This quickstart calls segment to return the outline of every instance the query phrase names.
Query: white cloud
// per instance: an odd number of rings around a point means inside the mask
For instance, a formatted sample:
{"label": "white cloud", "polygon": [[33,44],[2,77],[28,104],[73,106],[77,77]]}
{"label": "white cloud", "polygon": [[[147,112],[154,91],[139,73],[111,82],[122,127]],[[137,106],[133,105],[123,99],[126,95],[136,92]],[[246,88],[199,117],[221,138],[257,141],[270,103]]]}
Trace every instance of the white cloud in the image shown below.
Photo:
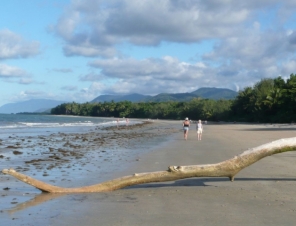
{"label": "white cloud", "polygon": [[60,88],[63,90],[68,91],[75,91],[79,88],[76,86],[64,86]]}
{"label": "white cloud", "polygon": [[88,102],[92,100],[98,96],[98,95],[106,90],[106,85],[105,83],[97,82],[93,82],[88,88],[84,88],[82,89],[78,92],[74,93],[71,97],[76,101]]}
{"label": "white cloud", "polygon": [[27,75],[27,73],[23,70],[19,68],[11,66],[4,64],[0,64],[0,78],[9,78],[22,77]]}
{"label": "white cloud", "polygon": [[10,100],[14,102],[24,101],[27,100],[37,98],[43,98],[47,96],[46,92],[42,91],[35,90],[31,89],[32,90],[27,90],[21,91],[17,94],[13,96],[10,97]]}
{"label": "white cloud", "polygon": [[55,68],[51,70],[55,72],[65,73],[69,73],[73,72],[73,70],[69,68]]}
{"label": "white cloud", "polygon": [[5,29],[6,30],[0,30],[0,59],[19,58],[26,58],[32,56],[33,56],[39,53],[39,42],[35,41],[27,41],[22,38],[22,37],[14,33],[9,30]]}
{"label": "white cloud", "polygon": [[153,79],[172,80],[181,81],[188,78],[194,79],[199,77],[199,71],[206,66],[203,64],[198,63],[196,64],[189,64],[184,62],[180,62],[178,59],[167,56],[160,59],[151,58],[142,60],[137,60],[132,58],[122,59],[114,58],[116,59],[101,60],[97,60],[90,63],[90,66],[102,69],[101,70],[101,74],[105,76],[110,78],[138,80],[136,79]]}
{"label": "white cloud", "polygon": [[33,80],[31,76],[25,71],[17,67],[15,67],[0,63],[0,79],[2,79],[2,81],[9,83],[13,83],[22,85],[39,84],[43,84],[42,82],[38,82]]}
{"label": "white cloud", "polygon": [[[293,30],[289,32],[280,26],[284,21],[279,21],[273,29],[267,29],[262,26],[257,16],[276,6],[279,1],[271,0],[239,2],[232,0],[225,1],[177,0],[136,0],[114,1],[93,0],[89,1],[74,1],[61,17],[55,27],[55,32],[65,39],[64,53],[68,56],[79,55],[90,57],[100,56],[110,58],[91,61],[90,66],[100,69],[100,73],[93,73],[80,77],[84,81],[101,81],[106,78],[117,80],[103,90],[110,92],[131,92],[135,90],[159,93],[163,90],[185,91],[208,85],[233,88],[246,86],[261,78],[278,76],[282,70],[280,64],[284,64],[294,54],[296,39]],[[192,63],[182,62],[172,56],[167,56],[160,59],[150,58],[139,60],[132,58],[115,58],[119,53],[116,49],[116,45],[127,41],[133,45],[157,45],[164,41],[168,42],[195,43],[210,39],[217,40],[212,52],[203,55],[203,62]],[[285,12],[291,16],[290,7],[294,6],[294,1],[290,0],[274,11],[274,18]],[[180,82],[185,83],[188,88],[179,87]]]}
{"label": "white cloud", "polygon": [[242,85],[247,84],[247,80],[252,81],[258,81],[262,78],[271,78],[280,76],[283,71],[283,65],[286,69],[285,72],[289,74],[295,72],[295,68],[286,66],[288,61],[289,63],[291,58],[294,58],[296,47],[291,41],[292,32],[287,35],[287,32],[283,30],[279,31],[259,31],[257,25],[254,29],[247,29],[244,33],[239,36],[225,39],[215,46],[212,52],[204,55],[204,59],[210,64],[216,64],[220,75],[229,77],[230,76],[235,80]]}
{"label": "white cloud", "polygon": [[296,72],[296,59],[291,59],[291,60],[284,63],[282,68],[281,75],[282,75],[286,77],[293,73],[294,75]]}
{"label": "white cloud", "polygon": [[[103,93],[129,93],[136,92],[146,94],[157,94],[163,92],[190,92],[205,86],[227,87],[236,90],[253,84],[262,78],[279,76],[285,74],[295,73],[294,58],[296,47],[296,33],[292,28],[287,29],[284,25],[291,15],[296,4],[294,0],[288,0],[279,5],[277,0],[261,0],[237,1],[233,0],[221,1],[210,0],[206,1],[198,0],[115,0],[108,1],[100,0],[76,0],[71,4],[60,18],[54,28],[56,33],[65,41],[63,50],[66,56],[104,57],[89,63],[94,72],[80,76],[80,80],[86,82],[93,82],[91,86],[82,90],[83,95],[90,97]],[[165,56],[161,58],[152,57],[140,60],[130,56],[121,57],[118,46],[123,43],[129,43],[135,50],[137,45],[148,46],[156,46],[164,42],[169,43],[197,43],[210,40],[215,44],[211,52],[199,53],[199,49],[192,49],[192,56],[197,55],[203,56],[196,62],[186,62],[171,56]],[[268,20],[263,20],[264,15],[269,15]]]}
{"label": "white cloud", "polygon": [[64,46],[63,51],[64,49],[64,54],[67,56],[75,56],[80,55],[88,57],[102,56],[103,57],[110,57],[115,56],[117,51],[113,48],[103,47],[99,47],[92,45],[88,43],[80,43],[78,46],[74,45],[68,45]]}
{"label": "white cloud", "polygon": [[18,83],[21,84],[22,84],[26,85],[31,84],[35,82],[30,78],[23,78],[21,79],[20,79]]}
{"label": "white cloud", "polygon": [[186,0],[182,1],[160,0],[124,0],[103,1],[101,0],[86,0],[82,1],[74,1],[59,19],[53,30],[64,39],[66,43],[64,49],[66,55],[98,56],[99,55],[106,56],[106,50],[109,54],[114,52],[111,46],[124,42],[128,42],[138,45],[157,45],[163,41],[174,42],[198,42],[204,39],[221,38],[232,36],[241,30],[241,24],[250,19],[250,6],[237,4],[234,0],[223,3],[219,1],[198,1]]}
{"label": "white cloud", "polygon": [[101,74],[90,72],[92,73],[89,73],[85,75],[80,77],[80,81],[101,81],[109,78]]}
{"label": "white cloud", "polygon": [[[236,90],[253,84],[262,78],[284,76],[295,72],[296,68],[295,63],[296,35],[295,26],[291,26],[291,20],[296,4],[294,0],[288,0],[280,4],[278,0],[259,0],[240,1],[230,0],[224,1],[206,0],[87,0],[73,0],[51,29],[62,39],[64,56],[74,56],[99,57],[90,61],[91,72],[85,72],[79,71],[79,82],[87,85],[83,88],[71,84],[63,86],[60,94],[43,94],[49,96],[88,101],[101,94],[126,93],[156,94],[166,92],[174,93],[183,92],[190,92],[205,86],[230,88]],[[39,52],[39,43],[30,41],[24,41],[23,38],[9,31],[0,33],[0,59],[27,57]],[[170,45],[171,49],[175,47],[174,43],[180,43],[184,46],[188,43],[194,43],[192,47],[205,42],[215,44],[205,50],[193,47],[189,52],[188,61],[176,51],[171,56],[162,49],[164,43]],[[30,79],[23,77],[26,73],[20,69],[11,67],[5,68],[0,63],[0,75],[2,79],[11,78],[20,83],[30,83]],[[57,67],[54,71],[66,73],[72,70]],[[138,53],[138,46],[150,53]],[[162,54],[158,54],[159,58],[153,54],[160,49]],[[268,19],[261,19],[267,15]],[[194,62],[194,55],[198,60]],[[290,27],[286,24],[288,20]],[[85,58],[74,58],[81,60]]]}
{"label": "white cloud", "polygon": [[191,64],[177,60],[178,59],[167,56],[160,59],[156,59],[152,58],[143,60],[137,60],[132,58],[124,59],[119,59],[97,60],[90,63],[91,66],[100,69],[101,77],[97,74],[94,76],[86,75],[83,80],[97,82],[103,77],[112,78],[113,82],[108,85],[100,86],[100,90],[96,89],[97,93],[137,93],[150,94],[152,95],[165,92],[177,93],[180,92],[191,92],[201,87],[207,86],[226,87],[235,89],[233,77],[225,77],[221,82],[221,77],[219,74],[219,69],[214,69],[210,68],[204,63],[198,62]]}
{"label": "white cloud", "polygon": [[70,95],[66,95],[63,93],[53,93],[46,91],[35,89],[26,89],[28,90],[23,90],[16,94],[17,95],[12,95],[8,98],[10,102],[17,102],[24,101],[32,99],[43,99],[62,100],[66,101],[68,100],[75,99]]}

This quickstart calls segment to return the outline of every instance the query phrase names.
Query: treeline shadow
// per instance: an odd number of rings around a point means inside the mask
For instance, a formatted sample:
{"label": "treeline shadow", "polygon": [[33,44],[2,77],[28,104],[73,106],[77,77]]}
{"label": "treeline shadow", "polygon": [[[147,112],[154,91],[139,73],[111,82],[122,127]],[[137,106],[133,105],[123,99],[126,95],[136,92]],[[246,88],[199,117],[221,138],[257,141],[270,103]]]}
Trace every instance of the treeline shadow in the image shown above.
{"label": "treeline shadow", "polygon": [[240,131],[296,131],[296,128],[277,128],[273,127],[271,128],[255,128],[237,129]]}

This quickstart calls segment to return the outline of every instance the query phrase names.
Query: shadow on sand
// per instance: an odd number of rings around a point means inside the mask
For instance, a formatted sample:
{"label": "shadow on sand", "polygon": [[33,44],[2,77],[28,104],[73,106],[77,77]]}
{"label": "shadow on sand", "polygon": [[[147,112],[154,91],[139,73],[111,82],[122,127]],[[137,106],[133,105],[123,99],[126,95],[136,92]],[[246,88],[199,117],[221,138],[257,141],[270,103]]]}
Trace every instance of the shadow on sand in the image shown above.
{"label": "shadow on sand", "polygon": [[[185,179],[172,182],[160,183],[153,183],[137,185],[132,186],[122,189],[132,189],[139,188],[143,189],[148,188],[175,187],[190,186],[211,186],[213,185],[208,185],[205,183],[214,182],[229,182],[229,178],[192,178],[190,179]],[[9,209],[3,210],[11,214],[16,212],[21,211],[34,206],[37,206],[48,201],[52,200],[56,198],[62,197],[70,194],[64,193],[59,194],[51,193],[46,193],[42,193],[37,195],[32,199],[22,203],[17,204],[15,207]],[[296,178],[235,178],[235,181],[251,182],[254,181],[275,181],[273,182],[282,181],[296,181]],[[74,193],[69,193],[72,194]],[[77,193],[80,194],[82,193]]]}
{"label": "shadow on sand", "polygon": [[240,131],[252,131],[256,132],[257,131],[267,131],[272,132],[272,131],[276,132],[281,131],[296,131],[296,128],[288,128],[280,127],[282,128],[275,127],[271,127],[269,128],[260,128],[244,129],[240,129]]}

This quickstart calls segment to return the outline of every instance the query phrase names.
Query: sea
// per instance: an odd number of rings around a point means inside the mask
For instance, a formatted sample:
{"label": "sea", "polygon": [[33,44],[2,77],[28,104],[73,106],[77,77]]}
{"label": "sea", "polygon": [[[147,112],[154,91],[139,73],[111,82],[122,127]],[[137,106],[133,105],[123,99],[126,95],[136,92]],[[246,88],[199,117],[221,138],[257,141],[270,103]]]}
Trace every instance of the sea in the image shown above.
{"label": "sea", "polygon": [[[156,136],[146,135],[150,138],[136,136],[132,139],[127,139],[125,133],[133,133],[128,129],[121,129],[137,124],[143,123],[142,119],[113,118],[109,117],[94,117],[72,116],[34,114],[0,114],[0,170],[6,168],[14,168],[19,167],[26,162],[38,159],[48,158],[48,155],[52,155],[51,148],[59,153],[59,149],[66,149],[70,151],[85,153],[80,162],[76,159],[70,160],[75,164],[80,164],[81,169],[88,170],[94,166],[100,166],[101,180],[109,172],[111,173],[124,163],[135,161],[141,154],[166,141],[165,135],[161,136]],[[120,127],[120,138],[117,130],[106,130],[106,127],[116,127]],[[89,136],[83,140],[82,137]],[[81,132],[81,137],[77,135]],[[100,138],[102,143],[98,142]],[[79,137],[82,139],[76,138],[72,137]],[[85,162],[89,163],[86,166]],[[52,175],[54,170],[51,170]]]}
{"label": "sea", "polygon": [[[86,131],[93,128],[97,129],[110,126],[122,125],[126,125],[127,119],[123,118],[118,119],[116,118],[92,117],[78,116],[67,116],[55,115],[33,114],[0,114],[0,136],[11,133],[25,134],[30,133],[41,133],[45,131],[52,131],[52,130],[61,132],[82,131],[80,132]],[[128,123],[129,125],[134,124],[141,123],[141,120],[132,120],[128,119]]]}
{"label": "sea", "polygon": [[[125,162],[133,160],[142,152],[134,147],[130,148],[128,144],[121,145],[116,143],[115,138],[98,146],[98,142],[84,141],[77,138],[77,142],[74,137],[78,134],[95,134],[99,137],[106,133],[112,137],[112,131],[105,130],[106,127],[115,127],[117,126],[126,128],[127,122],[127,118],[115,118],[72,116],[49,115],[39,114],[0,114],[0,170],[7,168],[27,168],[30,174],[34,173],[35,177],[43,179],[42,170],[38,173],[32,164],[24,164],[34,160],[47,159],[52,153],[49,149],[55,149],[55,154],[63,153],[56,150],[61,149],[83,153],[83,157],[79,159],[71,158],[70,162],[64,163],[61,166],[64,172],[68,171],[75,177],[80,178],[80,183],[87,183],[92,176],[97,177],[101,174],[100,181],[104,180],[105,176],[114,172],[124,159]],[[61,177],[59,168],[56,167],[48,172],[54,178],[55,176]],[[143,122],[139,119],[128,119],[129,126]],[[42,164],[48,166],[53,163],[43,161]],[[75,150],[74,145],[82,147]],[[1,187],[1,172],[0,174],[0,191]],[[67,146],[70,142],[73,147]],[[86,178],[85,171],[89,172]],[[68,164],[72,167],[67,169]],[[95,141],[96,137],[90,139]],[[80,172],[75,168],[80,168]],[[76,173],[71,171],[76,169]],[[91,171],[96,172],[91,175]],[[46,176],[48,180],[51,176]],[[97,167],[100,167],[99,172]],[[67,133],[69,136],[65,137]],[[14,187],[10,184],[9,186]]]}
{"label": "sea", "polygon": [[[7,210],[13,211],[37,205],[39,203],[38,199],[43,197],[39,190],[35,188],[17,180],[10,176],[1,173],[2,170],[12,168],[19,172],[54,185],[65,187],[77,187],[94,184],[108,180],[113,179],[117,173],[127,167],[137,159],[147,148],[143,148],[143,142],[139,148],[131,147],[122,141],[117,144],[117,139],[110,139],[107,141],[100,139],[105,143],[94,142],[97,134],[98,138],[107,134],[112,137],[113,130],[105,130],[103,128],[121,126],[126,128],[127,122],[127,118],[115,118],[68,116],[49,115],[39,114],[0,114],[0,194],[1,198],[0,207],[0,213]],[[128,125],[142,123],[141,119],[128,119]],[[83,141],[83,134],[96,134],[88,136],[89,140]],[[0,225],[4,225],[0,216],[1,220]],[[146,143],[147,147],[152,143]],[[57,158],[51,158],[56,156],[60,156]],[[120,130],[124,133],[126,130]],[[76,134],[81,133],[81,136]]]}
{"label": "sea", "polygon": [[[132,130],[126,129],[127,118],[112,118],[46,115],[38,114],[0,114],[0,170],[13,168],[19,172],[50,184],[63,187],[80,187],[99,183],[135,173],[131,167],[136,164],[141,164],[143,155],[154,150],[173,138],[168,134],[159,132],[159,126],[139,127],[139,134]],[[0,211],[1,225],[11,225],[11,215],[24,214],[30,222],[31,213],[39,213],[41,208],[48,209],[48,214],[59,215],[58,203],[60,198],[50,194],[44,193],[37,189],[0,172]],[[77,196],[77,194],[64,199],[69,199],[69,205],[73,204],[77,198],[83,200],[86,195]],[[128,119],[128,125],[143,123],[143,119]],[[118,130],[106,130],[105,127],[114,127],[118,125],[123,127]],[[162,131],[167,131],[165,126]],[[104,193],[100,197],[104,198]]]}

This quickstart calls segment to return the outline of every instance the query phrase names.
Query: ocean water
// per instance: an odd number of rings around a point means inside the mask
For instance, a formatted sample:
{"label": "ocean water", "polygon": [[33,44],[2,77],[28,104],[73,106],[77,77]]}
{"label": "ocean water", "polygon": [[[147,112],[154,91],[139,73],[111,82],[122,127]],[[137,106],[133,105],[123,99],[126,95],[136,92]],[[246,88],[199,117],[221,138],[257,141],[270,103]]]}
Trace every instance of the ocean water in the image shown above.
{"label": "ocean water", "polygon": [[[128,166],[131,162],[135,162],[141,152],[140,148],[131,147],[132,143],[130,139],[125,139],[125,132],[130,130],[122,129],[123,137],[119,139],[112,130],[102,130],[106,127],[119,125],[126,129],[126,119],[122,118],[117,123],[117,118],[84,117],[24,114],[0,114],[0,170],[12,168],[19,172],[54,185],[65,187],[76,187],[90,185],[112,179],[114,173]],[[18,181],[9,175],[0,174],[0,194],[1,198],[0,211],[4,209],[18,208],[22,206],[26,206],[37,205],[34,201],[34,196],[40,194],[39,190],[22,182]],[[129,125],[142,123],[142,120],[130,119]]]}
{"label": "ocean water", "polygon": [[[28,162],[43,159],[47,160],[42,162],[45,168],[60,161],[49,158],[49,156],[58,155],[62,153],[62,149],[68,153],[79,153],[82,155],[75,157],[66,157],[67,161],[52,169],[48,170],[53,177],[61,177],[60,172],[62,168],[65,172],[69,172],[76,177],[80,177],[80,183],[90,180],[83,174],[79,174],[78,167],[82,171],[87,171],[90,178],[91,170],[95,172],[94,176],[97,177],[98,173],[97,167],[99,167],[100,174],[107,174],[117,169],[117,163],[124,161],[126,162],[136,158],[138,149],[130,147],[132,140],[123,141],[125,136],[118,140],[113,130],[104,130],[104,128],[112,126],[114,127],[118,126],[126,128],[126,118],[120,118],[117,122],[117,118],[88,117],[70,116],[64,116],[33,114],[0,114],[0,169],[11,168],[21,168],[20,173],[25,167],[38,178],[43,178],[42,174],[43,170],[36,170],[34,166]],[[142,123],[142,120],[130,119],[128,125]],[[77,169],[73,174],[72,169]],[[127,130],[121,130],[124,134]],[[50,178],[50,175],[45,178]]]}
{"label": "ocean water", "polygon": [[[37,133],[41,133],[45,131],[65,132],[78,131],[86,131],[93,128],[99,129],[99,128],[111,126],[122,125],[126,125],[126,119],[120,118],[117,123],[117,118],[86,117],[74,116],[59,116],[55,115],[27,114],[0,114],[0,135],[12,133],[19,133],[21,134],[26,133],[30,133],[32,134]],[[142,122],[137,120],[129,120],[129,124],[136,124]]]}
{"label": "ocean water", "polygon": [[[128,175],[125,170],[142,160],[143,154],[147,153],[164,144],[171,139],[171,130],[164,126],[155,125],[151,124],[144,127],[135,127],[132,129],[126,128],[126,119],[119,119],[119,126],[123,127],[119,129],[104,130],[103,127],[117,126],[117,118],[80,117],[66,116],[40,115],[28,115],[18,114],[10,115],[0,114],[0,170],[12,168],[19,172],[53,185],[64,187],[78,187],[91,185]],[[9,175],[0,174],[0,194],[1,198],[0,207],[0,216],[2,211],[8,211],[8,213],[21,212],[28,208],[28,211],[34,211],[35,207],[37,212],[43,207],[48,205],[51,210],[56,209],[55,204],[48,199],[40,202],[43,197],[41,191],[35,188],[17,180]],[[130,119],[129,124],[133,124],[142,123],[143,120]],[[6,219],[10,219],[8,214],[5,214]],[[2,217],[0,222],[4,222]]]}
{"label": "ocean water", "polygon": [[[41,128],[48,128],[71,127],[79,127],[84,126],[88,127],[99,126],[104,126],[113,125],[117,123],[117,119],[111,118],[88,117],[72,116],[65,116],[47,115],[35,114],[37,115],[31,114],[0,114],[0,129],[6,129]],[[125,119],[120,119],[119,122],[122,123],[126,123]]]}

